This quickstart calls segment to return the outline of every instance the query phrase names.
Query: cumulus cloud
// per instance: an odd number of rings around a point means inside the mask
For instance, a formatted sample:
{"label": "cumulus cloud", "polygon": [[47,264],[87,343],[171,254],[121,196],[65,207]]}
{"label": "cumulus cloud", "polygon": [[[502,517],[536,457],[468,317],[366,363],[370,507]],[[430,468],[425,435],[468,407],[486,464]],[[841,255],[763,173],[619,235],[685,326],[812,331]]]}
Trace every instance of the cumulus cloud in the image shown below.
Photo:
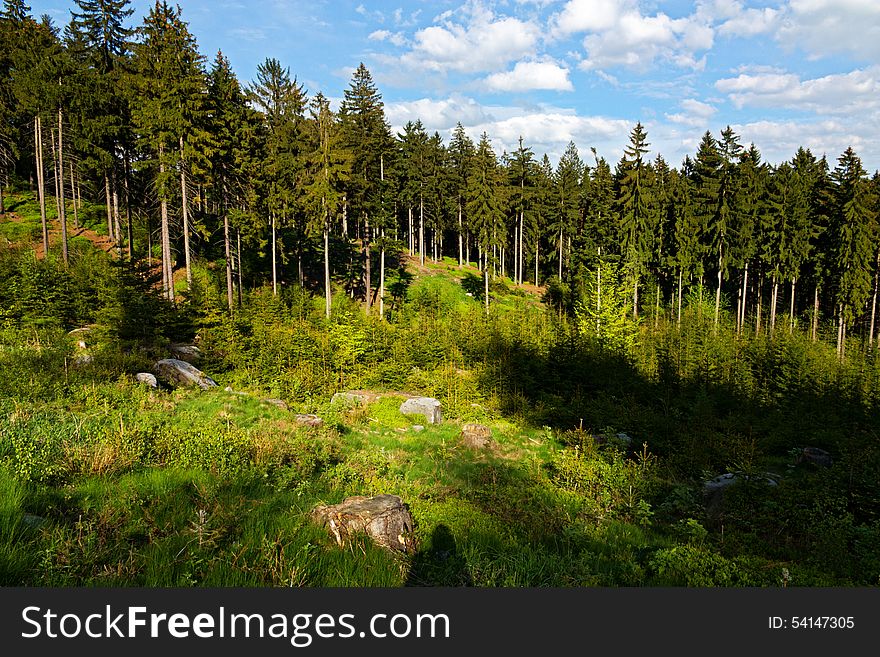
{"label": "cumulus cloud", "polygon": [[461,8],[459,13],[464,20],[457,20],[456,12],[446,12],[435,19],[435,24],[414,32],[412,49],[401,58],[403,63],[414,68],[442,72],[453,71],[467,73],[501,70],[510,62],[534,55],[539,41],[540,31],[535,23],[508,16],[496,16],[492,10],[476,1]]}
{"label": "cumulus cloud", "polygon": [[518,62],[512,71],[496,73],[489,76],[484,80],[485,85],[488,90],[498,92],[520,92],[534,90],[572,91],[573,87],[569,77],[569,70],[552,62]]}
{"label": "cumulus cloud", "polygon": [[804,80],[792,73],[773,71],[752,74],[742,73],[736,77],[720,79],[714,84],[718,90],[726,94],[737,108],[747,107],[779,107],[816,112],[822,114],[859,114],[880,108],[880,65],[865,69],[860,69],[845,73]]}
{"label": "cumulus cloud", "polygon": [[587,55],[579,64],[584,70],[596,70],[619,66],[646,70],[658,60],[666,60],[684,68],[702,69],[706,58],[697,56],[699,52],[711,49],[714,41],[714,31],[710,19],[698,10],[689,16],[674,19],[662,12],[651,15],[644,14],[637,0],[569,0],[561,10],[552,16],[549,22],[551,37],[566,38],[576,34],[585,33],[583,45]]}
{"label": "cumulus cloud", "polygon": [[666,114],[666,118],[675,123],[696,127],[705,127],[717,111],[716,107],[710,104],[694,99],[686,99],[680,103],[682,112],[671,114]]}
{"label": "cumulus cloud", "polygon": [[491,121],[492,117],[484,107],[471,98],[458,95],[454,95],[445,99],[433,99],[425,98],[408,101],[386,103],[385,109],[387,118],[391,124],[394,131],[399,132],[407,122],[421,120],[427,131],[445,132],[450,130],[459,122],[470,125]]}
{"label": "cumulus cloud", "polygon": [[878,146],[878,138],[874,132],[854,125],[850,122],[836,119],[827,119],[816,121],[773,121],[765,120],[733,125],[734,131],[741,136],[743,143],[755,143],[766,161],[776,164],[791,159],[799,147],[809,148],[818,158],[825,154],[831,166],[835,165],[838,156],[851,146],[858,153],[863,154],[875,152]]}
{"label": "cumulus cloud", "polygon": [[789,0],[777,34],[777,39],[787,46],[803,50],[816,57],[838,53],[849,53],[867,61],[880,63],[880,3],[875,0]]}
{"label": "cumulus cloud", "polygon": [[377,30],[368,35],[368,40],[379,41],[386,41],[396,46],[400,47],[406,45],[407,41],[406,37],[400,32],[392,32],[388,30]]}

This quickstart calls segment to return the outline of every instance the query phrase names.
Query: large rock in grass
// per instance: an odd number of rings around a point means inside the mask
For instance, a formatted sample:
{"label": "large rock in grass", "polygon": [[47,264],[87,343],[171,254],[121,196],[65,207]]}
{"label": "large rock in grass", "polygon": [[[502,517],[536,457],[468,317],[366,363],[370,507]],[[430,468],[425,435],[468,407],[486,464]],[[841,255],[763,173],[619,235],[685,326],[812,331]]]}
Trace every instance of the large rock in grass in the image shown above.
{"label": "large rock in grass", "polygon": [[315,428],[323,426],[323,419],[316,415],[312,414],[296,414],[295,419],[296,425]]}
{"label": "large rock in grass", "polygon": [[136,374],[135,378],[137,382],[145,385],[151,388],[158,388],[158,382],[156,376],[151,373],[142,372]]}
{"label": "large rock in grass", "polygon": [[200,370],[189,363],[176,359],[164,359],[159,361],[154,365],[154,369],[159,379],[171,387],[186,386],[197,386],[204,390],[214,387],[217,387],[217,383]]}
{"label": "large rock in grass", "polygon": [[348,498],[339,504],[317,506],[311,513],[312,518],[329,530],[339,546],[343,546],[351,540],[352,534],[365,533],[377,544],[387,549],[402,552],[412,552],[414,548],[413,532],[414,524],[411,514],[399,496],[385,494],[372,497],[357,496]]}
{"label": "large rock in grass", "polygon": [[172,344],[170,347],[171,354],[174,358],[186,361],[191,363],[200,359],[202,356],[201,350],[197,346],[182,344]]}
{"label": "large rock in grass", "polygon": [[412,397],[404,401],[399,408],[400,412],[407,415],[420,415],[424,417],[427,424],[438,424],[442,422],[442,405],[437,399],[428,397]]}

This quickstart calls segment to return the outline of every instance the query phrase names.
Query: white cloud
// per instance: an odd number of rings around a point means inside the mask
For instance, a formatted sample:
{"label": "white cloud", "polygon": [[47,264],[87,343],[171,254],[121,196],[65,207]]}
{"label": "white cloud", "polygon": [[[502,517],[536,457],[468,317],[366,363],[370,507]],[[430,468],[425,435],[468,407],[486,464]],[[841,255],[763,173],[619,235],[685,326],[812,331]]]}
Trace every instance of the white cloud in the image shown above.
{"label": "white cloud", "polygon": [[717,111],[717,108],[710,104],[694,99],[686,99],[679,104],[683,111],[679,113],[665,115],[667,119],[675,123],[696,127],[705,127]]}
{"label": "white cloud", "polygon": [[880,109],[880,65],[865,69],[860,69],[845,73],[804,80],[792,73],[770,72],[753,74],[743,73],[736,77],[720,79],[714,85],[719,91],[726,93],[736,107],[766,107],[805,110],[827,115],[853,115]]}
{"label": "white cloud", "polygon": [[398,47],[403,46],[407,44],[407,40],[403,33],[399,32],[392,32],[388,30],[377,30],[368,35],[368,40],[381,41],[387,41]]}
{"label": "white cloud", "polygon": [[790,47],[802,49],[815,57],[838,53],[849,53],[870,62],[880,62],[880,3],[875,0],[789,0],[777,36],[780,42]]}
{"label": "white cloud", "polygon": [[741,136],[742,143],[755,143],[766,161],[777,164],[792,158],[799,147],[809,148],[818,158],[826,154],[831,168],[835,165],[837,157],[851,145],[856,152],[863,155],[877,152],[880,142],[875,131],[855,125],[851,122],[834,119],[817,121],[771,121],[765,120],[731,125],[735,132]]}
{"label": "white cloud", "polygon": [[485,78],[484,83],[489,90],[499,92],[519,92],[533,90],[573,91],[573,87],[569,77],[569,70],[551,62],[518,62],[512,71],[496,73]]}
{"label": "white cloud", "polygon": [[539,39],[539,29],[536,24],[505,16],[497,16],[480,2],[472,2],[459,9],[465,19],[464,24],[453,19],[454,12],[449,12],[437,17],[435,24],[417,31],[413,38],[413,48],[401,58],[403,63],[413,68],[442,72],[453,71],[468,73],[487,71],[497,71],[513,61],[534,55]]}
{"label": "white cloud", "polygon": [[780,10],[769,8],[753,8],[743,9],[740,5],[740,11],[720,25],[718,29],[719,34],[728,36],[751,37],[772,32],[777,28],[781,14]]}
{"label": "white cloud", "polygon": [[645,70],[660,60],[671,62],[677,66],[701,70],[705,64],[705,58],[697,56],[699,52],[711,49],[714,42],[713,18],[700,7],[690,16],[675,19],[660,11],[650,16],[643,12],[637,0],[569,0],[562,9],[551,17],[549,23],[550,35],[555,38],[565,38],[575,34],[584,33],[583,45],[588,55],[578,65],[585,70],[595,70],[618,66]]}
{"label": "white cloud", "polygon": [[387,118],[395,132],[399,132],[407,122],[421,120],[427,131],[449,132],[459,122],[469,125],[490,121],[492,117],[487,113],[486,109],[474,100],[457,94],[445,99],[438,100],[425,98],[415,100],[386,103],[385,110]]}

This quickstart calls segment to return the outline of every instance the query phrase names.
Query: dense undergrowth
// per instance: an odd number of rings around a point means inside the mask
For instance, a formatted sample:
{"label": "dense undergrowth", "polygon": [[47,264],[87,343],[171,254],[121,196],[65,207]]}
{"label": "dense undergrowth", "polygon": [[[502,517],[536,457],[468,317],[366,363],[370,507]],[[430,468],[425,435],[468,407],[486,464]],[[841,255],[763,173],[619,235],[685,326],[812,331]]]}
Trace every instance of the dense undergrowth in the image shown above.
{"label": "dense undergrowth", "polygon": [[[880,416],[880,364],[872,352],[851,348],[840,363],[833,348],[795,331],[735,338],[728,326],[716,332],[693,297],[680,326],[666,315],[644,321],[626,341],[609,341],[499,280],[493,285],[493,310],[487,318],[475,285],[451,263],[429,263],[429,275],[390,277],[396,293],[385,320],[367,316],[345,293],[335,295],[332,320],[324,319],[322,301],[294,287],[275,298],[267,288],[248,292],[233,318],[223,311],[214,267],[201,264],[196,291],[175,308],[153,294],[148,279],[84,246],[73,248],[70,269],[14,246],[0,246],[0,580],[4,585],[217,586],[715,586],[782,586],[877,585],[880,581]],[[342,549],[307,517],[311,508],[352,495],[399,494],[415,516],[418,550],[411,556],[389,554],[363,538]],[[132,381],[176,341],[195,340],[206,356],[198,365],[221,384],[215,391],[151,390]],[[363,408],[331,404],[333,392],[352,389],[427,394],[443,401],[444,423],[416,431],[393,394]],[[491,427],[496,446],[479,452],[465,447],[458,436],[464,422],[481,422]],[[91,362],[78,364],[70,329],[91,324]],[[703,493],[703,481],[724,472],[738,473],[741,482],[714,496]],[[834,456],[831,468],[797,461],[803,447],[819,447]],[[326,422],[321,429],[301,428],[292,421],[292,411],[318,413]],[[291,412],[258,401],[263,396],[284,399]],[[633,438],[630,446],[613,438],[621,431]],[[229,394],[225,385],[253,396]]]}

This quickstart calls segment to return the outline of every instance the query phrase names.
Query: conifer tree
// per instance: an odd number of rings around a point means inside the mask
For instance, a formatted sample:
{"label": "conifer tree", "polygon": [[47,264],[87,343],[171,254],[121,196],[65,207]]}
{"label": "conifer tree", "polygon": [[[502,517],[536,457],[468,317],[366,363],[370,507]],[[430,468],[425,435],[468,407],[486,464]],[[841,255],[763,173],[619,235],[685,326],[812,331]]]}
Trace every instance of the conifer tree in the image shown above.
{"label": "conifer tree", "polygon": [[555,214],[553,222],[550,226],[550,230],[556,235],[558,251],[558,276],[561,283],[563,277],[563,265],[564,257],[563,252],[566,241],[570,241],[577,222],[579,210],[579,192],[584,170],[584,166],[573,140],[568,145],[557,166],[555,174]]}
{"label": "conifer tree", "polygon": [[482,252],[482,267],[484,279],[485,310],[489,314],[489,269],[493,247],[497,246],[503,225],[503,215],[499,198],[499,178],[497,158],[491,146],[488,136],[484,131],[478,143],[468,179],[467,198],[467,214],[471,220],[475,235]]}
{"label": "conifer tree", "polygon": [[459,268],[462,268],[465,261],[465,247],[464,242],[466,233],[465,206],[468,173],[475,150],[473,142],[466,134],[460,121],[456,126],[448,148],[449,158],[449,170],[450,192],[455,204],[455,211],[457,223]]}

